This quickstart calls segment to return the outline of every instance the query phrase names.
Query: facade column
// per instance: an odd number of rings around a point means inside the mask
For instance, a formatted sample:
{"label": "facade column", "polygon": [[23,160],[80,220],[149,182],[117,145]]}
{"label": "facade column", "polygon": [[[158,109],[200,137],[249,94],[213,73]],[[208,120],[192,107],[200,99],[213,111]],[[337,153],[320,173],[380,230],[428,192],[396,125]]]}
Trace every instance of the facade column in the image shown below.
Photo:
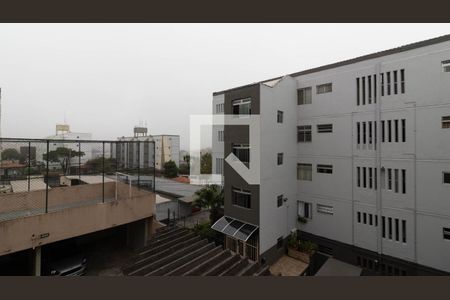
{"label": "facade column", "polygon": [[35,276],[41,276],[41,253],[42,251],[41,246],[37,246],[34,250],[33,257],[33,263],[32,268],[33,266],[33,271],[32,275]]}

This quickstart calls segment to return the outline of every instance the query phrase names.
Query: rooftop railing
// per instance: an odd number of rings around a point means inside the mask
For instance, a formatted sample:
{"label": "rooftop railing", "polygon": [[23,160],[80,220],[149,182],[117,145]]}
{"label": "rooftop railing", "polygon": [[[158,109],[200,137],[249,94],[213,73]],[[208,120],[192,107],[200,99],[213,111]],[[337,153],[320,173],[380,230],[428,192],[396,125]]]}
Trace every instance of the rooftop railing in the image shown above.
{"label": "rooftop railing", "polygon": [[154,192],[155,186],[155,146],[153,141],[109,141],[53,139],[36,139],[2,138],[0,142],[0,222],[20,217],[51,212],[56,210],[85,205],[115,201],[129,197],[142,195],[145,190]]}

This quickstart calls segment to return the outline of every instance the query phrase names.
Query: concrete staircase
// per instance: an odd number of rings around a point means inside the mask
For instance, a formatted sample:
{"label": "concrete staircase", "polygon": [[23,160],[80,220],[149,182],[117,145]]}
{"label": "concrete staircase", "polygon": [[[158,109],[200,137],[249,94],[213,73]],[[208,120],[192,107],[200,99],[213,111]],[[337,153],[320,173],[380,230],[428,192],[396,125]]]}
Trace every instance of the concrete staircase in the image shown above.
{"label": "concrete staircase", "polygon": [[126,265],[122,267],[123,274],[130,276],[266,276],[270,275],[268,266],[262,267],[259,263],[253,262],[219,246],[209,242],[187,229],[178,227],[165,227],[158,230],[148,242],[147,246],[139,250],[136,254]]}

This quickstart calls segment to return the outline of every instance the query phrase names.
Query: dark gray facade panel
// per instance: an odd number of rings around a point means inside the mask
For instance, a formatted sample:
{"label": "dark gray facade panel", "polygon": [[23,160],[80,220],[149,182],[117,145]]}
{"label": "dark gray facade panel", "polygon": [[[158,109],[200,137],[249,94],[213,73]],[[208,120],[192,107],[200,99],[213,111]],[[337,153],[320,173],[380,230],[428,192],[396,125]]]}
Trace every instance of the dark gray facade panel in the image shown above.
{"label": "dark gray facade panel", "polygon": [[[224,205],[225,214],[236,219],[253,224],[259,225],[259,185],[250,185],[231,167],[225,162],[224,169],[225,187],[224,194],[225,198]],[[234,100],[246,98],[251,98],[251,114],[259,114],[260,110],[260,87],[258,85],[244,88],[230,92],[225,94],[224,109],[224,114],[233,114],[232,101]],[[224,125],[224,157],[226,158],[232,151],[233,144],[249,144],[249,127],[242,125]],[[232,200],[232,187],[250,191],[251,195],[251,208],[249,209],[233,205]]]}

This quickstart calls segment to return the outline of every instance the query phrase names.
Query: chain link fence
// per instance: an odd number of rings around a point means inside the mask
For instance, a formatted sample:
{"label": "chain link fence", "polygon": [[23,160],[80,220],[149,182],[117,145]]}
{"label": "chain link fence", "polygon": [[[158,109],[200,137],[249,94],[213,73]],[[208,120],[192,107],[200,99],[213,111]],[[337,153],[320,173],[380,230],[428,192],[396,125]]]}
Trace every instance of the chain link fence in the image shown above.
{"label": "chain link fence", "polygon": [[71,207],[112,201],[140,195],[140,189],[154,191],[155,183],[155,146],[153,141],[102,141],[80,140],[67,140],[5,139],[0,139],[0,222],[16,218],[37,214],[45,213]]}

